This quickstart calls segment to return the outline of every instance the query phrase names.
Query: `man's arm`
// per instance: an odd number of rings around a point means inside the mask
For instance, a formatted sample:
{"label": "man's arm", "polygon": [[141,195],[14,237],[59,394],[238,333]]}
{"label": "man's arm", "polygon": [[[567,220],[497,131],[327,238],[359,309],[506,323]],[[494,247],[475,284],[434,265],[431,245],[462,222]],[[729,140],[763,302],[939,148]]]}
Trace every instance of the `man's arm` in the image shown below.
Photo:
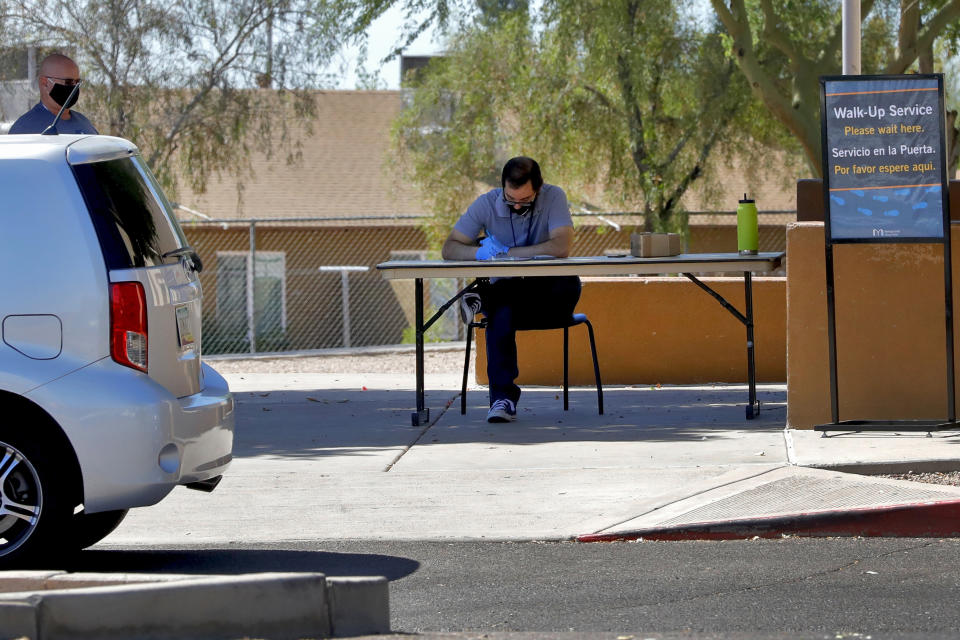
{"label": "man's arm", "polygon": [[[510,248],[507,255],[518,257],[530,257],[538,255],[549,255],[560,258],[568,257],[574,237],[573,227],[567,226],[561,226],[550,231],[548,240],[542,243],[528,246]],[[478,245],[475,239],[470,238],[454,228],[445,241],[441,251],[442,258],[448,260],[475,260]]]}
{"label": "man's arm", "polygon": [[562,226],[554,229],[549,232],[549,239],[545,242],[534,245],[510,248],[508,252],[508,256],[524,257],[530,257],[538,255],[548,255],[559,258],[563,258],[568,257],[572,246],[574,231],[572,226]]}
{"label": "man's arm", "polygon": [[460,231],[453,229],[443,244],[441,252],[442,258],[446,260],[475,260],[478,246],[476,239],[472,239]]}

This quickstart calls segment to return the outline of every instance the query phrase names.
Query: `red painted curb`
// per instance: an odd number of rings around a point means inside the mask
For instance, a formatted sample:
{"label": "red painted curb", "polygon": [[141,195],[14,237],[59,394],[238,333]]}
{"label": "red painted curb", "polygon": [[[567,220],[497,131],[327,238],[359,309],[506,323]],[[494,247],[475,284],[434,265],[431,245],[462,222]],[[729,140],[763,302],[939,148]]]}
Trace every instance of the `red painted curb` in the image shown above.
{"label": "red painted curb", "polygon": [[691,540],[731,540],[757,537],[773,538],[785,535],[811,537],[960,537],[960,499],[882,507],[872,507],[838,511],[815,512],[782,516],[750,518],[651,528],[620,533],[580,535],[575,539],[580,542],[603,542],[626,541],[642,539],[668,541]]}

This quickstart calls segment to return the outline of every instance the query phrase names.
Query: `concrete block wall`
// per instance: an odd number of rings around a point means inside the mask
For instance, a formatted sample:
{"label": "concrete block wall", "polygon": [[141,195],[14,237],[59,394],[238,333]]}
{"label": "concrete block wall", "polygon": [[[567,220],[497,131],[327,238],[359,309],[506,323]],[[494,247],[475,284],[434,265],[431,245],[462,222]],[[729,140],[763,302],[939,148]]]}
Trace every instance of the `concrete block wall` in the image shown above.
{"label": "concrete block wall", "polygon": [[[947,417],[943,258],[942,246],[906,244],[834,245],[839,414],[841,420],[938,419]],[[790,259],[787,282],[787,339],[788,425],[794,428],[808,428],[831,421],[825,267],[824,228],[823,222],[800,222],[787,226],[787,252]],[[952,271],[955,301],[959,301],[957,260]],[[950,242],[956,247],[960,234],[954,225]],[[955,335],[960,330],[954,321]]]}

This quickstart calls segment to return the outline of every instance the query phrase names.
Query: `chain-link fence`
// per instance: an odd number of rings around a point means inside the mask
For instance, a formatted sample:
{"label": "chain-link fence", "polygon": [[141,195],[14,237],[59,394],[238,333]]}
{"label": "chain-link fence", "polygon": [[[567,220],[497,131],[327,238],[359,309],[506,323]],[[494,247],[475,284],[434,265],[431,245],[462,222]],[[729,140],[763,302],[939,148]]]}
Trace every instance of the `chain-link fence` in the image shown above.
{"label": "chain-link fence", "polygon": [[[375,269],[376,264],[393,259],[421,259],[439,257],[430,251],[416,216],[333,218],[329,219],[281,219],[182,221],[187,238],[203,259],[203,344],[207,354],[232,354],[291,351],[412,343],[414,339],[414,281],[385,281]],[[630,235],[643,221],[637,214],[575,215],[574,255],[603,255],[609,253],[629,253]],[[736,250],[736,217],[728,213],[692,213],[684,250],[698,253],[727,252]],[[760,251],[784,250],[786,223],[795,220],[795,212],[760,212]],[[425,296],[428,307],[436,309],[467,283],[453,279],[425,280]],[[453,307],[428,332],[428,341],[462,340],[463,330]]]}

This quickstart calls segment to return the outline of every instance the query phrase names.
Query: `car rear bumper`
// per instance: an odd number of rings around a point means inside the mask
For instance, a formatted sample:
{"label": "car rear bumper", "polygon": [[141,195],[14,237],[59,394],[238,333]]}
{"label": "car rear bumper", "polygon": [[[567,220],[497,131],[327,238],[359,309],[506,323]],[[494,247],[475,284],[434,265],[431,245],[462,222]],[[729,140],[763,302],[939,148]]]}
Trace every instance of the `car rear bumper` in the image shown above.
{"label": "car rear bumper", "polygon": [[181,451],[180,475],[177,484],[193,483],[222,475],[232,458],[233,439],[235,422],[234,401],[225,379],[212,368],[203,364],[204,388],[200,393],[178,399],[180,406],[179,419],[174,421],[174,438]]}
{"label": "car rear bumper", "polygon": [[205,388],[199,393],[178,399],[144,374],[117,364],[106,358],[32,391],[26,395],[42,407],[57,421],[73,445],[83,475],[84,507],[88,513],[150,505],[159,501],[177,485],[202,481],[222,474],[231,460],[235,419],[233,398],[224,379],[210,367],[204,364]]}

